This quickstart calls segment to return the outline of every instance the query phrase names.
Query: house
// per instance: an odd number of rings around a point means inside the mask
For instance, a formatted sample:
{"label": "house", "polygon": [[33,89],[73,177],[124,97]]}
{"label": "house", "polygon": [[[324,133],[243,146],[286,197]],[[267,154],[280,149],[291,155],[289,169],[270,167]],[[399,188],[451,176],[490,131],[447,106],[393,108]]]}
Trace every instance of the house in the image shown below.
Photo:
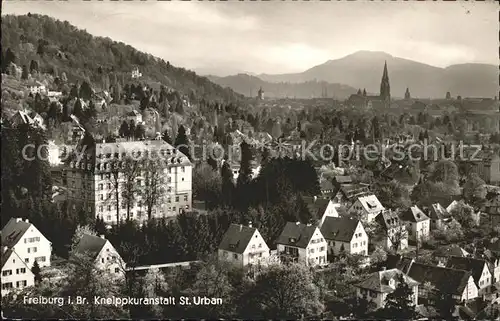
{"label": "house", "polygon": [[45,129],[44,120],[38,113],[32,111],[30,112],[26,110],[24,111],[19,111],[14,114],[10,119],[13,125],[27,124],[33,127],[42,128],[40,129]]}
{"label": "house", "polygon": [[447,263],[447,267],[457,269],[464,270],[470,272],[473,278],[478,289],[478,294],[481,295],[486,293],[488,287],[492,285],[493,277],[491,274],[487,261],[485,260],[468,257],[458,257],[453,256],[448,259]]}
{"label": "house", "polygon": [[352,214],[356,213],[361,215],[361,219],[369,223],[373,221],[376,216],[385,210],[385,208],[374,194],[370,195],[362,196],[357,198],[357,199],[348,210],[348,213]]}
{"label": "house", "polygon": [[21,289],[25,287],[33,286],[35,282],[35,277],[31,270],[31,265],[24,260],[16,251],[14,247],[2,246],[1,261],[2,268],[1,269],[2,274],[1,281],[1,295],[3,297],[13,290]]}
{"label": "house", "polygon": [[388,210],[390,211],[384,211],[379,214],[375,217],[375,221],[382,229],[383,233],[380,233],[369,241],[373,244],[380,244],[384,249],[389,250],[393,249],[397,246],[397,251],[405,250],[408,246],[408,232],[406,226],[395,212]]}
{"label": "house", "polygon": [[[423,285],[428,282],[431,285],[437,290],[443,293],[450,294],[458,301],[468,301],[478,297],[478,289],[472,276],[469,271],[453,269],[414,262],[413,261],[408,270],[407,275]],[[428,289],[421,285],[419,292],[419,297],[425,298],[429,297]]]}
{"label": "house", "polygon": [[385,306],[387,295],[395,291],[401,281],[403,281],[412,289],[412,295],[411,297],[413,305],[418,305],[419,287],[419,282],[406,275],[402,271],[395,269],[384,270],[372,273],[365,279],[355,285],[357,292],[357,297],[375,303],[377,308],[382,308]]}
{"label": "house", "polygon": [[326,240],[328,245],[328,254],[336,256],[343,253],[350,254],[355,254],[364,256],[368,255],[368,236],[364,228],[362,223],[358,220],[346,217],[326,217],[321,227],[320,231]]}
{"label": "house", "polygon": [[58,99],[62,97],[62,92],[58,91],[50,91],[50,89],[47,93],[47,96],[50,98]]}
{"label": "house", "polygon": [[343,184],[339,185],[334,183],[334,189],[332,195],[332,200],[337,203],[344,205],[351,205],[356,199],[358,197],[366,195],[370,193],[368,186],[364,184]]}
{"label": "house", "polygon": [[329,196],[333,193],[334,189],[334,187],[331,181],[327,179],[323,179],[321,180],[320,181],[320,191],[322,195],[326,195]]}
{"label": "house", "polygon": [[140,113],[136,110],[132,110],[132,111],[127,113],[126,115],[126,119],[128,123],[132,122],[133,121],[135,125],[136,124],[142,123],[143,119],[142,118],[142,114]]}
{"label": "house", "polygon": [[309,197],[303,196],[302,199],[306,205],[310,214],[314,216],[319,219],[319,227],[323,223],[326,217],[339,217],[337,210],[338,205],[333,203],[330,199],[324,198],[320,198],[315,196],[313,197]]}
{"label": "house", "polygon": [[409,226],[408,233],[409,231],[409,239],[416,242],[417,240],[420,241],[425,240],[429,237],[430,233],[430,218],[425,215],[417,206],[413,206],[403,213],[401,216],[402,221],[406,222]]}
{"label": "house", "polygon": [[319,227],[309,224],[303,224],[299,222],[288,222],[285,226],[282,232],[276,241],[278,253],[282,261],[294,261],[303,263],[309,266],[327,265],[327,243],[320,231]]}
{"label": "house", "polygon": [[117,251],[109,241],[103,235],[99,236],[84,234],[76,246],[73,255],[83,255],[94,261],[96,268],[108,272],[115,277],[120,277],[124,276],[125,270],[125,263]]}
{"label": "house", "polygon": [[449,217],[449,213],[446,210],[442,205],[438,203],[435,203],[430,206],[428,210],[427,215],[430,219],[430,230],[443,229],[444,225],[443,220],[444,220]]}
{"label": "house", "polygon": [[234,224],[231,224],[223,237],[218,249],[218,256],[219,260],[227,261],[241,267],[254,264],[260,265],[263,264],[267,264],[270,254],[270,250],[265,241],[257,229],[251,226],[252,225],[246,226]]}
{"label": "house", "polygon": [[27,86],[31,94],[36,95],[34,94],[40,93],[38,94],[43,94],[47,92],[46,86],[42,83],[38,81],[34,80],[30,80],[29,82],[28,80]]}
{"label": "house", "polygon": [[471,255],[461,247],[460,246],[455,244],[450,244],[452,245],[441,246],[435,251],[433,252],[433,256],[435,257],[439,264],[439,265],[446,266],[446,263],[450,257],[468,257]]}
{"label": "house", "polygon": [[496,283],[500,282],[500,240],[498,239],[494,241],[492,240],[488,246],[484,253],[485,258],[489,261],[490,265],[490,271],[493,271],[493,282]]}
{"label": "house", "polygon": [[136,79],[142,77],[142,72],[141,74],[139,70],[137,67],[131,71],[131,75],[132,79]]}
{"label": "house", "polygon": [[467,159],[467,162],[470,166],[471,171],[477,174],[488,184],[497,185],[500,181],[500,157],[497,152],[491,150],[483,149],[480,153],[473,158]]}
{"label": "house", "polygon": [[341,185],[348,184],[352,184],[353,182],[352,177],[348,175],[335,175],[333,179],[333,183],[336,187],[340,187]]}
{"label": "house", "polygon": [[31,268],[36,260],[40,267],[51,266],[51,257],[52,249],[51,242],[27,219],[24,220],[20,218],[11,218],[4,227],[1,234],[1,242],[2,246],[13,250],[16,254],[22,258],[23,262]]}

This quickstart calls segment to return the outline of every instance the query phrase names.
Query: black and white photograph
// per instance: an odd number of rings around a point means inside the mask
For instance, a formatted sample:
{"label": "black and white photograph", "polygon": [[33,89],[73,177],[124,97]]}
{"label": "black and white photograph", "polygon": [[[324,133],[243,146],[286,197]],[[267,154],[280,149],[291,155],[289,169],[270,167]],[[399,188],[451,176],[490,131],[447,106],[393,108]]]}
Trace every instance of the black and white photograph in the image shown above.
{"label": "black and white photograph", "polygon": [[1,318],[23,320],[159,320],[163,319],[262,320],[500,320],[500,110],[499,7],[496,1],[60,1],[5,0],[1,5]]}

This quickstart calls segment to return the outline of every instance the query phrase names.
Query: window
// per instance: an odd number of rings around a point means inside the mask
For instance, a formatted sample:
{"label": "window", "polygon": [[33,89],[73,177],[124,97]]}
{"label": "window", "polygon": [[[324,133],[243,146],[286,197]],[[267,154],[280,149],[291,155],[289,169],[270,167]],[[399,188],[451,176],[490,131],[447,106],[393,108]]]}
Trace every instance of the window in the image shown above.
{"label": "window", "polygon": [[179,196],[176,196],[175,199],[176,202],[179,202]]}
{"label": "window", "polygon": [[107,208],[108,211],[111,211],[111,205],[108,205]]}
{"label": "window", "polygon": [[238,259],[238,254],[233,254],[234,259]]}
{"label": "window", "polygon": [[320,247],[320,250],[318,251],[322,252],[325,251],[325,247]]}
{"label": "window", "polygon": [[184,201],[188,201],[188,195],[184,195]]}
{"label": "window", "polygon": [[181,170],[184,174],[185,170],[185,167],[183,166],[182,165]]}
{"label": "window", "polygon": [[171,203],[171,197],[168,197],[167,199],[167,203]]}
{"label": "window", "polygon": [[2,286],[2,290],[10,289],[13,288],[13,283],[11,282],[7,282],[9,283],[3,283]]}
{"label": "window", "polygon": [[167,183],[171,183],[171,177],[167,177]]}
{"label": "window", "polygon": [[102,200],[100,201],[104,200],[104,195],[103,194],[99,194],[99,200]]}
{"label": "window", "polygon": [[16,269],[16,274],[22,274],[26,273],[26,268],[20,268]]}
{"label": "window", "polygon": [[99,190],[103,190],[103,184],[99,184]]}
{"label": "window", "polygon": [[184,177],[183,178],[182,176],[181,181],[184,181]]}
{"label": "window", "polygon": [[103,212],[103,206],[99,206],[99,212]]}
{"label": "window", "polygon": [[35,261],[40,262],[45,262],[46,258],[45,256],[40,256],[42,257],[37,257],[36,256]]}
{"label": "window", "polygon": [[103,258],[101,258],[101,263],[105,263],[105,259]]}
{"label": "window", "polygon": [[6,270],[2,271],[2,276],[7,276],[12,275],[12,270]]}
{"label": "window", "polygon": [[119,268],[115,268],[115,273],[119,273]]}
{"label": "window", "polygon": [[262,247],[262,243],[259,243],[258,248],[261,248]]}
{"label": "window", "polygon": [[28,263],[29,263],[29,258],[25,258],[25,262]]}
{"label": "window", "polygon": [[314,253],[314,249],[310,249],[309,253],[313,254]]}
{"label": "window", "polygon": [[255,249],[256,248],[255,243],[253,246],[252,244],[252,249]]}

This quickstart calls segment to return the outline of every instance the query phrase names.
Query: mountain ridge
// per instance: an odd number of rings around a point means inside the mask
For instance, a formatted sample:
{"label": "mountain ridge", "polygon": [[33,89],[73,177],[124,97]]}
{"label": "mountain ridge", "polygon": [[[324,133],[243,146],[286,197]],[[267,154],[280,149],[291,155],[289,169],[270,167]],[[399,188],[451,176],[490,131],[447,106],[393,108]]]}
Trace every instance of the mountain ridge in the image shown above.
{"label": "mountain ridge", "polygon": [[272,74],[258,74],[259,78],[270,83],[285,82],[295,83],[313,80],[344,84],[356,88],[363,88],[371,92],[378,92],[382,73],[383,65],[387,60],[391,89],[391,94],[395,97],[403,97],[407,87],[413,96],[420,97],[442,98],[448,91],[455,96],[493,97],[498,94],[498,66],[482,63],[468,63],[456,64],[442,68],[404,58],[396,57],[384,52],[359,51],[341,58],[329,60],[322,64],[314,66],[300,73]]}

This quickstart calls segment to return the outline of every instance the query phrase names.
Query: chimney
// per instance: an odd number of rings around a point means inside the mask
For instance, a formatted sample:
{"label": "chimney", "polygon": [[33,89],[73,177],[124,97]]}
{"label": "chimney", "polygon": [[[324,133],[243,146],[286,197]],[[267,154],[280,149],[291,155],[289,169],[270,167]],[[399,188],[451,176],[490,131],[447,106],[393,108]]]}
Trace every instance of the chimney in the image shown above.
{"label": "chimney", "polygon": [[22,221],[22,218],[16,218],[16,223],[18,223]]}
{"label": "chimney", "polygon": [[386,271],[386,267],[384,265],[381,269],[381,271]]}
{"label": "chimney", "polygon": [[8,246],[3,246],[2,249],[2,254],[8,251]]}
{"label": "chimney", "polygon": [[252,225],[252,221],[249,221],[248,223],[248,227],[250,227],[251,229]]}
{"label": "chimney", "polygon": [[101,237],[99,238],[105,239],[105,236],[102,234],[98,236]]}
{"label": "chimney", "polygon": [[300,222],[298,221],[297,220],[296,225],[300,225]]}
{"label": "chimney", "polygon": [[243,226],[241,223],[239,226],[240,233],[242,230]]}
{"label": "chimney", "polygon": [[24,222],[29,223],[29,220],[27,219],[24,220],[26,221]]}
{"label": "chimney", "polygon": [[317,200],[317,196],[315,194],[314,199],[315,202]]}

